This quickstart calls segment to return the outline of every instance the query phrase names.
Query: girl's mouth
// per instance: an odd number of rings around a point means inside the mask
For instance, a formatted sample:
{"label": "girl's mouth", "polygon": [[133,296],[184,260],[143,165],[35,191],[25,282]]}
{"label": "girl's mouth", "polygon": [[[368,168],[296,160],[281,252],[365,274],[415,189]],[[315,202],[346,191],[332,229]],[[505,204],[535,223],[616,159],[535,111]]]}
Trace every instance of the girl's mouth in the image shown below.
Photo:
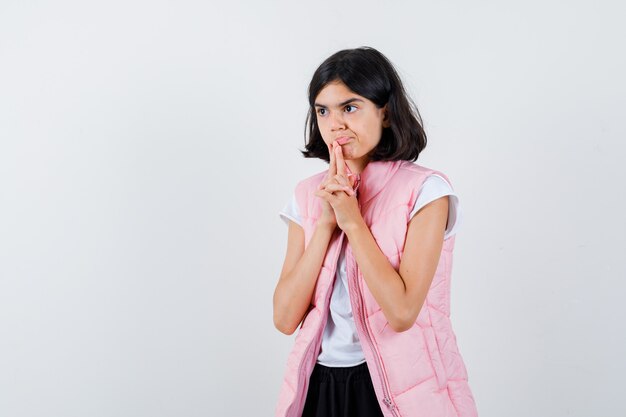
{"label": "girl's mouth", "polygon": [[346,137],[342,137],[336,141],[339,145],[343,145],[352,139],[353,138]]}

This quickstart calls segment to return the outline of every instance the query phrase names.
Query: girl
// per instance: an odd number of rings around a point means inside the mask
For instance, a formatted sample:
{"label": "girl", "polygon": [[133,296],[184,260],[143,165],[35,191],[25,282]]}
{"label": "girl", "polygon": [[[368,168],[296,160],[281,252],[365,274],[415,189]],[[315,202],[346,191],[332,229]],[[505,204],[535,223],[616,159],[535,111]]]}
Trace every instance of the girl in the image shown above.
{"label": "girl", "polygon": [[427,142],[418,110],[408,97],[395,70],[386,57],[372,47],[338,51],[324,61],[315,72],[309,86],[308,137],[303,155],[329,161],[329,169],[298,182],[290,203],[279,213],[289,226],[287,252],[273,298],[274,324],[279,331],[291,335],[300,324],[279,396],[276,417],[388,416],[473,417],[477,414],[466,371],[449,318],[449,294],[454,236],[460,224],[461,214],[456,196],[446,174],[414,163]]}

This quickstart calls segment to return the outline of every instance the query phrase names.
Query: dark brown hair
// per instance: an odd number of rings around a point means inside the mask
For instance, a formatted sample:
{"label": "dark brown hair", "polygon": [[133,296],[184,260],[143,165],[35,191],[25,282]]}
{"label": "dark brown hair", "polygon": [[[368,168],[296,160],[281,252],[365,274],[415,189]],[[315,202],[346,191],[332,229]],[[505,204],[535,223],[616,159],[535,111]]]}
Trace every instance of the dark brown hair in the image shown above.
{"label": "dark brown hair", "polygon": [[353,92],[370,100],[379,108],[387,104],[390,127],[383,128],[381,140],[369,156],[370,161],[378,160],[382,161],[401,160],[415,161],[426,145],[427,139],[417,107],[407,94],[401,81],[393,65],[382,53],[371,47],[361,47],[354,49],[347,49],[337,52],[325,60],[314,73],[308,88],[309,109],[305,124],[305,150],[301,152],[305,158],[319,158],[329,163],[329,155],[327,146],[323,140],[318,125],[314,102],[320,91],[330,82],[341,81]]}

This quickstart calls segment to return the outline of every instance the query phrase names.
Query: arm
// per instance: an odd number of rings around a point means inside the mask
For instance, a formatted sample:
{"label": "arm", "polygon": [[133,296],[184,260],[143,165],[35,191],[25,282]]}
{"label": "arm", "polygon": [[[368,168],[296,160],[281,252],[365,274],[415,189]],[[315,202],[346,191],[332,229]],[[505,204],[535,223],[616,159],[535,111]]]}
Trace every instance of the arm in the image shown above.
{"label": "arm", "polygon": [[335,229],[335,225],[328,226],[319,222],[308,245],[305,250],[304,233],[302,227],[290,220],[289,225],[287,250],[281,274],[273,295],[273,318],[275,327],[284,334],[291,335],[296,329],[302,320],[310,305],[313,292],[330,240]]}
{"label": "arm", "polygon": [[403,255],[398,274],[380,249],[366,224],[362,221],[346,230],[355,258],[370,291],[380,306],[392,329],[398,332],[408,330],[414,323],[420,311],[429,289],[437,267],[443,243],[448,214],[448,197],[444,196],[433,201],[421,208],[409,222]]}

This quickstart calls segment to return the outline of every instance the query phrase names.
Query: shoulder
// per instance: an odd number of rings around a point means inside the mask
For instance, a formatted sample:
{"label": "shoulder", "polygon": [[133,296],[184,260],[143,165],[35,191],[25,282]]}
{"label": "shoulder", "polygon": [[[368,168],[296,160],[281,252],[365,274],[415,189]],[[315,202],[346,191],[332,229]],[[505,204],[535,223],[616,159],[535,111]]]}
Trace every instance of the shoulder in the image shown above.
{"label": "shoulder", "polygon": [[313,206],[315,205],[316,199],[314,195],[318,185],[322,182],[328,171],[328,169],[311,175],[297,182],[294,192],[294,199],[300,211],[300,215],[307,218],[311,212],[315,210]]}
{"label": "shoulder", "polygon": [[295,189],[297,194],[300,192],[306,192],[317,187],[323,180],[329,170],[327,168],[326,170],[316,173],[305,178],[297,182]]}
{"label": "shoulder", "polygon": [[430,174],[425,180],[422,186],[422,190],[425,191],[426,189],[431,190],[441,191],[445,191],[452,194],[455,193],[449,181],[439,174],[434,174]]}
{"label": "shoulder", "polygon": [[412,180],[416,181],[421,185],[425,181],[433,178],[433,175],[437,176],[444,180],[447,184],[451,186],[451,182],[447,174],[435,168],[429,167],[409,161],[402,161],[397,173],[403,180]]}

